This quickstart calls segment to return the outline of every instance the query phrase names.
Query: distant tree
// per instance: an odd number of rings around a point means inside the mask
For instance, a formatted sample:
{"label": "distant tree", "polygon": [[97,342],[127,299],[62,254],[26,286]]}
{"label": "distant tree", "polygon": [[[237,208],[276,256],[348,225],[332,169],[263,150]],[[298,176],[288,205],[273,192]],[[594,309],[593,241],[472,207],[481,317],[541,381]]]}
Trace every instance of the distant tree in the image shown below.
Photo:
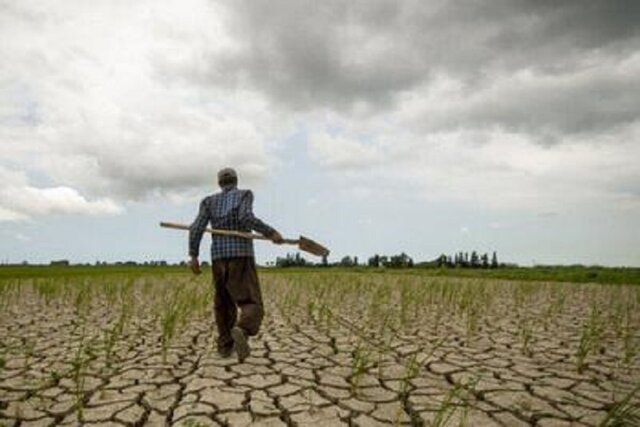
{"label": "distant tree", "polygon": [[277,257],[275,263],[276,267],[301,267],[305,266],[309,264],[306,259],[304,259],[298,252],[294,255],[287,253],[285,258]]}
{"label": "distant tree", "polygon": [[376,267],[376,268],[380,266],[380,256],[377,254],[375,254],[375,255],[369,258],[368,261],[368,265],[371,267]]}
{"label": "distant tree", "polygon": [[484,253],[481,257],[481,264],[482,268],[486,268],[485,269],[489,267],[489,258],[487,253]]}
{"label": "distant tree", "polygon": [[344,267],[351,267],[355,264],[354,263],[353,259],[349,256],[348,255],[344,257],[343,257],[340,262],[340,265]]}
{"label": "distant tree", "polygon": [[471,254],[470,263],[471,267],[476,268],[477,268],[480,266],[479,257],[476,251],[474,249]]}
{"label": "distant tree", "polygon": [[495,251],[494,251],[492,255],[491,266],[491,268],[497,268],[499,267],[497,255]]}
{"label": "distant tree", "polygon": [[398,255],[390,256],[383,265],[390,268],[406,268],[410,266],[408,265],[413,265],[413,260],[404,252]]}
{"label": "distant tree", "polygon": [[323,255],[322,258],[322,266],[327,267],[325,266],[329,266],[328,265],[327,255]]}

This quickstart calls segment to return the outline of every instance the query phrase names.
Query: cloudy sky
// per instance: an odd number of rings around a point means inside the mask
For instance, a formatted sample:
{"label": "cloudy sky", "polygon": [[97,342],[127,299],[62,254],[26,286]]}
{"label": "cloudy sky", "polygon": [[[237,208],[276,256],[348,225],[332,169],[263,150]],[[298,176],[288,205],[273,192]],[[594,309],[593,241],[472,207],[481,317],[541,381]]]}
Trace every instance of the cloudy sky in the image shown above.
{"label": "cloudy sky", "polygon": [[[405,251],[420,261],[459,250],[497,251],[502,260],[520,263],[574,263],[640,266],[640,1],[539,0],[452,1],[440,0],[325,0],[192,0],[88,1],[0,0],[0,260],[43,262],[64,257],[73,261],[185,259],[186,234],[157,227],[158,220],[192,222],[200,199],[215,190],[215,172],[224,165],[236,167],[242,186],[255,190],[254,212],[287,235],[307,234],[331,247],[333,258]],[[286,248],[257,243],[258,259],[263,262],[286,253]]]}

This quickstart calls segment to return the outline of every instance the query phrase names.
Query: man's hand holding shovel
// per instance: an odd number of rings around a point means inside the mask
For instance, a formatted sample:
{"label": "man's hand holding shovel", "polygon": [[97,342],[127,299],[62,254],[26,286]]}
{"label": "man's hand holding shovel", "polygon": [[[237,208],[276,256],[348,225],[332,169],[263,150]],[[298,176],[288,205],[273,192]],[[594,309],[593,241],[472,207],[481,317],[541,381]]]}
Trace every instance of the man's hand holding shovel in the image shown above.
{"label": "man's hand holding shovel", "polygon": [[275,243],[280,245],[284,243],[284,240],[282,236],[279,232],[274,230],[274,232],[267,237]]}
{"label": "man's hand holding shovel", "polygon": [[201,273],[200,264],[197,256],[192,256],[191,259],[190,265],[192,272],[196,275],[202,274]]}

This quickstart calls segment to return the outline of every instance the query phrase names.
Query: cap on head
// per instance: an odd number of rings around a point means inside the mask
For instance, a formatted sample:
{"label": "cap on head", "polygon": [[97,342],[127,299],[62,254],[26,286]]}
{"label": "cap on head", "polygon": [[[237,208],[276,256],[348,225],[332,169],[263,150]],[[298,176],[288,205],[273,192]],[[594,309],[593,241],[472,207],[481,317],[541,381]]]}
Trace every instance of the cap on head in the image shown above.
{"label": "cap on head", "polygon": [[231,183],[237,183],[237,174],[235,170],[231,168],[222,168],[218,173],[218,183],[221,185],[225,185]]}

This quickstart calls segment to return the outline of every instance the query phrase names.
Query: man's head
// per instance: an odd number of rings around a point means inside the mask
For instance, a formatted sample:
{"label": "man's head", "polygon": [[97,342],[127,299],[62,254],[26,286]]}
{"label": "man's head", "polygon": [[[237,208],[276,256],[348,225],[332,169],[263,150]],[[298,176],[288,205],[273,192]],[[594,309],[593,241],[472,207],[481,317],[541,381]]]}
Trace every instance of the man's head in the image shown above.
{"label": "man's head", "polygon": [[237,185],[238,180],[236,171],[231,168],[222,168],[218,173],[218,183],[220,187],[224,187],[230,185]]}

